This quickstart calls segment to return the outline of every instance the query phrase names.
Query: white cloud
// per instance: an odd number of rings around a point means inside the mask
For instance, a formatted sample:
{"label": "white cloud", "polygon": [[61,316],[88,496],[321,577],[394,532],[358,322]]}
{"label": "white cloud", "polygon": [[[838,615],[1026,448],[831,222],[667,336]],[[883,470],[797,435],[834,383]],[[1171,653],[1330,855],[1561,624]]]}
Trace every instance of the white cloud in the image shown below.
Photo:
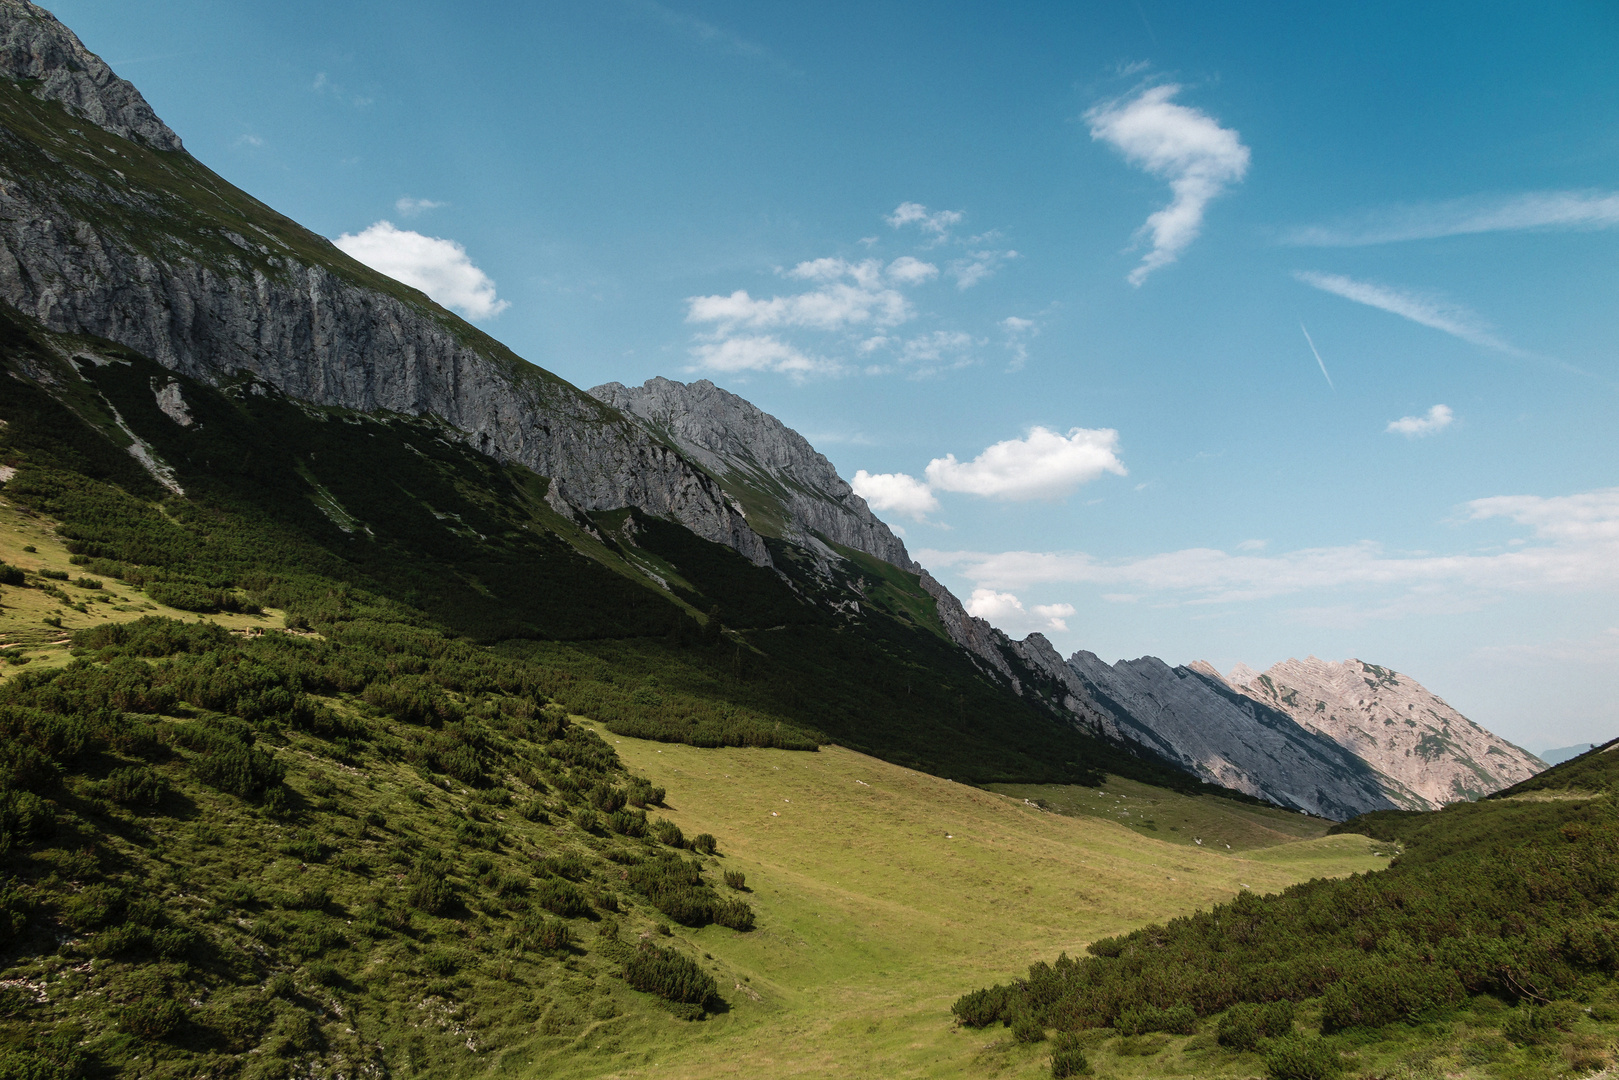
{"label": "white cloud", "polygon": [[1025,439],[1005,441],[992,445],[970,462],[958,462],[953,454],[931,461],[925,470],[929,483],[937,490],[954,491],[1011,500],[1064,498],[1080,485],[1096,479],[1104,472],[1127,475],[1117,455],[1118,436],[1116,430],[1072,428],[1066,436],[1037,425]]}
{"label": "white cloud", "polygon": [[1037,605],[1031,610],[1026,609],[1018,597],[1012,593],[976,588],[964,606],[969,614],[987,621],[1011,635],[1020,637],[1034,631],[1051,632],[1066,632],[1068,628],[1065,619],[1075,613],[1074,606],[1067,604]]}
{"label": "white cloud", "polygon": [[1407,416],[1390,422],[1385,430],[1389,433],[1402,434],[1410,438],[1420,437],[1434,434],[1450,426],[1454,419],[1452,410],[1444,404],[1436,404],[1423,416]]}
{"label": "white cloud", "polygon": [[1498,496],[1466,503],[1467,520],[1507,519],[1532,531],[1529,541],[1505,551],[1450,555],[1390,554],[1374,541],[1274,554],[1232,554],[1215,549],[1194,548],[1123,560],[1101,560],[1082,552],[1009,552],[920,551],[916,557],[929,567],[953,567],[977,587],[993,590],[1015,590],[1055,583],[1096,585],[1110,590],[1160,594],[1158,599],[1196,604],[1253,601],[1300,593],[1383,588],[1404,589],[1404,597],[1375,610],[1388,618],[1411,612],[1415,603],[1425,610],[1464,610],[1493,594],[1580,591],[1619,591],[1619,487],[1566,496]]}
{"label": "white cloud", "polygon": [[1000,320],[999,325],[1006,334],[1006,347],[1012,354],[1012,359],[1008,366],[1008,371],[1020,371],[1025,365],[1028,358],[1027,338],[1038,334],[1038,327],[1034,320],[1014,316],[1010,316]]}
{"label": "white cloud", "polygon": [[1491,232],[1562,229],[1594,230],[1619,226],[1619,192],[1585,191],[1528,192],[1501,199],[1470,199],[1392,208],[1369,214],[1357,222],[1300,227],[1287,234],[1285,242],[1299,246],[1359,246]]}
{"label": "white cloud", "polygon": [[1251,155],[1235,130],[1223,128],[1208,114],[1171,101],[1182,87],[1169,84],[1149,88],[1132,98],[1099,105],[1086,113],[1093,139],[1107,142],[1119,150],[1130,163],[1169,182],[1173,196],[1169,205],[1149,216],[1141,231],[1151,237],[1152,249],[1128,278],[1138,287],[1153,270],[1177,261],[1180,253],[1199,235],[1207,203],[1245,176]]}
{"label": "white cloud", "polygon": [[473,263],[462,245],[452,240],[431,237],[398,228],[384,219],[357,234],[343,234],[335,240],[336,246],[352,257],[376,270],[425,293],[435,301],[474,319],[491,318],[506,309],[510,303],[496,298],[496,283]]}
{"label": "white cloud", "polygon": [[403,196],[396,200],[395,207],[397,212],[406,217],[412,217],[433,209],[442,208],[446,203],[427,199]]}
{"label": "white cloud", "polygon": [[996,272],[1005,263],[1019,257],[1015,250],[998,251],[992,250],[970,251],[967,257],[953,261],[950,265],[950,273],[956,280],[958,289],[965,291]]}
{"label": "white cloud", "polygon": [[971,365],[975,361],[969,352],[978,342],[966,332],[938,330],[906,340],[899,346],[898,361],[911,368],[914,375],[923,376],[935,374],[943,370],[953,370]]}
{"label": "white cloud", "polygon": [[1482,319],[1470,310],[1435,297],[1368,282],[1359,281],[1340,275],[1301,271],[1294,274],[1297,280],[1321,290],[1391,313],[1478,345],[1517,355],[1524,355],[1521,351],[1496,336]]}
{"label": "white cloud", "polygon": [[698,368],[718,372],[772,371],[802,378],[814,374],[828,374],[836,370],[835,364],[815,359],[771,335],[743,335],[697,344],[690,350]]}
{"label": "white cloud", "polygon": [[249,133],[244,133],[235,140],[235,145],[240,146],[250,146],[256,148],[264,146],[264,140],[259,136]]}
{"label": "white cloud", "polygon": [[715,324],[723,335],[738,327],[761,328],[797,327],[824,330],[840,330],[855,325],[895,326],[915,316],[910,302],[896,289],[882,285],[882,263],[876,259],[853,263],[831,257],[797,264],[786,276],[820,283],[820,287],[804,293],[755,299],[744,289],[725,295],[688,297],[687,322]]}
{"label": "white cloud", "polygon": [[863,470],[858,470],[849,485],[874,511],[899,513],[919,521],[924,521],[926,515],[938,509],[939,503],[926,484],[904,473],[882,474],[871,474]]}
{"label": "white cloud", "polygon": [[936,265],[908,256],[901,256],[888,265],[887,272],[889,278],[903,285],[915,285],[926,281],[938,275],[938,269]]}
{"label": "white cloud", "polygon": [[913,202],[904,202],[891,214],[885,219],[891,227],[897,229],[910,224],[916,224],[924,231],[941,238],[947,235],[952,227],[964,219],[964,215],[958,211],[940,211],[929,213],[926,206]]}

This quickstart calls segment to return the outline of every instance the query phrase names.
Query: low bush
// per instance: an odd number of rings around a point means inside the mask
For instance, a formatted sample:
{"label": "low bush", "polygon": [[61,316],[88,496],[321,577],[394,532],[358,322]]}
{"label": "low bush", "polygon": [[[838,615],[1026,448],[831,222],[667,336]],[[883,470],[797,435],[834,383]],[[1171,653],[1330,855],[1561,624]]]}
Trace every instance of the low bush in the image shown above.
{"label": "low bush", "polygon": [[1192,1034],[1195,1030],[1197,1018],[1195,1012],[1187,1005],[1176,1005],[1164,1010],[1151,1005],[1146,1005],[1125,1009],[1113,1026],[1121,1035],[1132,1036],[1156,1032],[1165,1032],[1177,1034]]}
{"label": "low bush", "polygon": [[998,985],[969,992],[953,1003],[952,1011],[962,1025],[975,1028],[982,1028],[1003,1020],[1011,1002],[1011,991],[1007,986]]}
{"label": "low bush", "polygon": [[1346,1064],[1335,1048],[1325,1040],[1296,1033],[1291,1033],[1275,1039],[1271,1043],[1265,1057],[1267,1073],[1271,1080],[1331,1080],[1346,1070]]}
{"label": "low bush", "polygon": [[551,913],[566,918],[582,917],[592,911],[589,899],[579,887],[568,881],[556,878],[546,878],[536,883],[533,889],[534,902]]}
{"label": "low bush", "polygon": [[746,891],[746,881],[745,872],[726,870],[723,875],[724,882],[728,888],[738,891]]}
{"label": "low bush", "polygon": [[674,949],[643,943],[624,963],[624,976],[627,983],[635,989],[654,994],[672,1002],[703,1006],[719,996],[716,981],[697,964]]}
{"label": "low bush", "polygon": [[1398,964],[1363,970],[1347,975],[1327,988],[1322,1005],[1322,1031],[1327,1034],[1350,1028],[1374,1028],[1398,1021],[1424,1017],[1443,1007],[1460,1001],[1466,993],[1454,970],[1446,967]]}
{"label": "low bush", "polygon": [[707,856],[711,856],[717,853],[717,841],[713,835],[706,833],[701,833],[689,840],[689,847],[696,853]]}
{"label": "low bush", "polygon": [[1075,1033],[1061,1033],[1053,1040],[1051,1062],[1052,1077],[1059,1079],[1084,1075],[1091,1071],[1089,1061]]}
{"label": "low bush", "polygon": [[1032,1015],[1025,1012],[1017,1015],[1013,1020],[1011,1030],[1014,1040],[1020,1043],[1034,1043],[1043,1041],[1047,1038],[1044,1026]]}
{"label": "low bush", "polygon": [[1217,1039],[1220,1045],[1236,1051],[1253,1051],[1258,1049],[1262,1040],[1281,1036],[1293,1031],[1294,1007],[1292,1002],[1283,1000],[1259,1005],[1248,1003],[1235,1005],[1222,1016],[1217,1028]]}
{"label": "low bush", "polygon": [[130,766],[113,770],[99,787],[99,792],[123,805],[158,807],[170,792],[170,784],[166,778],[146,766]]}

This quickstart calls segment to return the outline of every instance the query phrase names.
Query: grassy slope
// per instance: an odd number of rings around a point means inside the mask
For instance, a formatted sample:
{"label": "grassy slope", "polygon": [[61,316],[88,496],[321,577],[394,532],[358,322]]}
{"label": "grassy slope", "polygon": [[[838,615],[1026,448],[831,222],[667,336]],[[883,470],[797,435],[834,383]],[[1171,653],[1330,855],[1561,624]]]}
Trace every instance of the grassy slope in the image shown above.
{"label": "grassy slope", "polygon": [[[1045,812],[1017,800],[902,768],[833,746],[813,755],[750,748],[705,750],[604,735],[630,769],[670,788],[668,816],[690,834],[707,831],[723,836],[723,868],[745,872],[760,927],[743,936],[715,927],[676,933],[716,959],[732,981],[722,986],[732,1010],[694,1027],[640,1026],[612,1054],[583,1046],[544,1062],[543,1076],[955,1076],[1043,1074],[1045,1052],[987,1033],[954,1028],[949,1004],[967,987],[1021,973],[1031,961],[1064,949],[1076,953],[1090,940],[1222,901],[1246,885],[1267,892],[1304,879],[1376,869],[1384,864],[1364,838],[1344,836],[1269,849],[1262,858],[1241,857],[1139,837],[1117,823]],[[1252,808],[1226,802],[1233,820],[1246,820]],[[736,988],[741,974],[760,1001]],[[1216,824],[1220,810],[1210,805],[1206,820]]]}
{"label": "grassy slope", "polygon": [[1123,777],[1109,776],[1103,786],[1008,784],[987,785],[989,789],[1067,815],[1101,818],[1116,822],[1140,834],[1169,842],[1221,850],[1243,851],[1324,837],[1332,822],[1263,805],[1245,805],[1212,795],[1195,796],[1166,790]]}

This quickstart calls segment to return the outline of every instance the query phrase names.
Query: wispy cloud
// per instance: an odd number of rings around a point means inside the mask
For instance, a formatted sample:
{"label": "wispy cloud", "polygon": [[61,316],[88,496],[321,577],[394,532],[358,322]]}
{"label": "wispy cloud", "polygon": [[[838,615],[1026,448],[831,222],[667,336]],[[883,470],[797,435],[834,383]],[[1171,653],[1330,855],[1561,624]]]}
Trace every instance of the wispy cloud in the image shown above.
{"label": "wispy cloud", "polygon": [[950,273],[955,279],[959,290],[965,291],[992,275],[1004,264],[1019,257],[1018,252],[1014,250],[976,250],[970,252],[963,258],[955,260],[950,264]]}
{"label": "wispy cloud", "polygon": [[909,225],[916,225],[924,232],[941,239],[947,238],[954,226],[963,220],[964,215],[961,211],[947,210],[930,212],[925,205],[914,202],[904,202],[884,219],[892,228],[899,229]]}
{"label": "wispy cloud", "polygon": [[1342,275],[1302,271],[1294,273],[1297,280],[1316,288],[1356,302],[1380,309],[1475,344],[1519,356],[1527,354],[1502,340],[1479,316],[1468,309],[1434,296],[1369,282],[1358,281]]}
{"label": "wispy cloud", "polygon": [[1532,192],[1494,199],[1479,198],[1393,207],[1369,213],[1355,220],[1294,228],[1284,235],[1284,242],[1295,246],[1352,247],[1482,233],[1533,230],[1597,230],[1619,226],[1619,192],[1587,191]]}
{"label": "wispy cloud", "polygon": [[444,207],[446,203],[423,198],[416,198],[408,196],[401,196],[395,203],[396,211],[402,215],[408,217],[416,216],[427,211]]}
{"label": "wispy cloud", "polygon": [[492,318],[505,310],[510,302],[497,298],[495,282],[472,262],[464,246],[457,242],[400,229],[384,219],[357,234],[343,234],[334,241],[337,247],[360,262],[409,286],[419,289],[437,302],[474,319]]}
{"label": "wispy cloud", "polygon": [[1223,128],[1209,114],[1171,101],[1182,88],[1172,83],[1148,88],[1133,97],[1096,106],[1085,114],[1093,139],[1105,142],[1120,151],[1129,163],[1169,182],[1173,198],[1168,206],[1150,215],[1140,232],[1150,237],[1153,247],[1127,279],[1138,287],[1154,270],[1173,263],[1200,233],[1207,204],[1232,184],[1242,181],[1250,164],[1250,152],[1234,129]]}
{"label": "wispy cloud", "polygon": [[1016,316],[1009,316],[1000,320],[999,324],[1006,336],[1006,346],[1012,354],[1012,359],[1008,366],[1007,371],[1020,371],[1025,365],[1028,358],[1028,339],[1038,334],[1039,328],[1036,321]]}
{"label": "wispy cloud", "polygon": [[1409,438],[1415,438],[1431,435],[1443,430],[1451,425],[1454,418],[1453,411],[1445,404],[1435,404],[1422,416],[1406,416],[1390,422],[1385,429],[1387,433],[1402,434]]}
{"label": "wispy cloud", "polygon": [[836,362],[814,358],[772,335],[742,335],[726,337],[717,341],[699,343],[690,350],[697,369],[728,373],[766,371],[786,374],[800,380],[812,375],[834,374],[841,368]]}
{"label": "wispy cloud", "polygon": [[1027,610],[1021,600],[1012,593],[979,588],[975,589],[964,606],[969,614],[985,620],[1013,636],[1022,637],[1031,632],[1065,632],[1069,629],[1065,619],[1075,614],[1075,607],[1066,603],[1037,605]]}
{"label": "wispy cloud", "polygon": [[652,0],[626,0],[628,8],[633,12],[687,40],[718,52],[768,63],[789,74],[799,73],[769,49],[730,30]]}
{"label": "wispy cloud", "polygon": [[[1509,550],[1443,555],[1390,553],[1375,541],[1267,555],[1195,548],[1129,559],[1103,560],[1082,552],[1007,551],[998,553],[921,550],[916,557],[931,568],[951,567],[979,588],[1013,591],[1048,584],[1090,584],[1112,591],[1154,595],[1160,602],[1200,604],[1254,601],[1296,594],[1384,588],[1406,589],[1407,597],[1425,597],[1425,609],[1486,601],[1492,594],[1619,590],[1619,487],[1566,496],[1501,496],[1475,500],[1465,505],[1465,521],[1508,520],[1531,531],[1531,538]],[[1409,604],[1397,603],[1386,611],[1411,611]]]}

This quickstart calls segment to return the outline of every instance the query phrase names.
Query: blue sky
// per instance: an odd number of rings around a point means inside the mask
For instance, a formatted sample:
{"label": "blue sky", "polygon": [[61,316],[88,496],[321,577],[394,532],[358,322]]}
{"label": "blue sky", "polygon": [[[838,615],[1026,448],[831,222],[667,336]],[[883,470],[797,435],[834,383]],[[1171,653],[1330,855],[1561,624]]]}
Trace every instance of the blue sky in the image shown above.
{"label": "blue sky", "polygon": [[198,157],[269,204],[450,301],[528,358],[579,384],[710,377],[799,428],[903,530],[910,548],[977,611],[1017,635],[1040,628],[1063,650],[1265,667],[1288,656],[1357,657],[1408,672],[1482,724],[1534,749],[1619,735],[1619,154],[1619,10],[1609,3],[1217,5],[1146,0],[1052,4],[437,3],[251,4],[229,0],[64,0],[51,8],[145,94]]}

